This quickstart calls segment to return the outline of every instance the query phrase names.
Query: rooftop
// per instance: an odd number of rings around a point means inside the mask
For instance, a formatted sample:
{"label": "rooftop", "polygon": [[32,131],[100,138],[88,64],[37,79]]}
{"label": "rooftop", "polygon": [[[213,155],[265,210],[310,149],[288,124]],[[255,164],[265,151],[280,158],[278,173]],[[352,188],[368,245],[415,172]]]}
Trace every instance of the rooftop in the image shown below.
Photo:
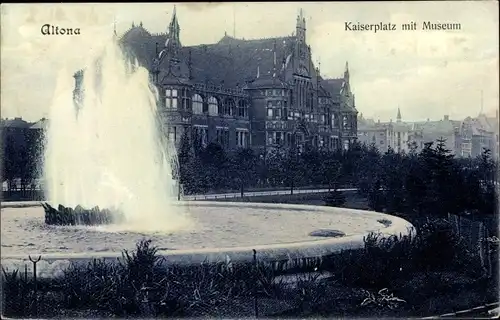
{"label": "rooftop", "polygon": [[[239,39],[225,34],[217,43],[205,44],[181,47],[177,58],[181,62],[177,72],[181,74],[187,74],[189,69],[191,77],[190,82],[239,89],[249,87],[263,87],[277,85],[285,87],[289,84],[283,82],[294,69],[292,56],[297,37],[293,35],[260,39]],[[152,34],[141,25],[133,26],[120,38],[120,42],[127,52],[136,57],[140,64],[150,70],[158,68],[160,81],[171,73],[175,73],[169,65],[169,61],[163,61],[165,56],[164,48],[168,38],[167,34]],[[343,78],[335,79],[323,79],[318,73],[313,63],[307,67],[314,87],[320,90],[321,95],[337,98],[346,82]]]}

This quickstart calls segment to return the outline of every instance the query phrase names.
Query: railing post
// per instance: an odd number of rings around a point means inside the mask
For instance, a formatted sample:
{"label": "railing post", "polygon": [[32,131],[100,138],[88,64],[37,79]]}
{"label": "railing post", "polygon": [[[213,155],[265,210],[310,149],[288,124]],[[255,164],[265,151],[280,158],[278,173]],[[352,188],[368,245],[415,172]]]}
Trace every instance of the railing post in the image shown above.
{"label": "railing post", "polygon": [[41,256],[39,256],[36,260],[29,256],[29,260],[33,263],[33,275],[34,289],[35,309],[35,315],[38,316],[38,303],[37,284],[37,263],[41,260]]}
{"label": "railing post", "polygon": [[259,316],[258,303],[258,299],[257,294],[258,294],[257,290],[258,286],[258,268],[257,257],[256,255],[257,253],[255,249],[253,249],[253,257],[254,273],[255,279],[254,292],[254,308],[255,318],[258,318]]}

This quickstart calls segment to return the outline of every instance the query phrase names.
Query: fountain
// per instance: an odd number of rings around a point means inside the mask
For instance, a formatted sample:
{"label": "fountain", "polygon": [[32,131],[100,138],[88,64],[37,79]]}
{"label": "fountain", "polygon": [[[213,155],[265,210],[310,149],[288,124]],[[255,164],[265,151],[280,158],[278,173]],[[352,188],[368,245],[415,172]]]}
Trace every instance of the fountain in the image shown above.
{"label": "fountain", "polygon": [[168,263],[187,264],[225,260],[251,262],[256,256],[259,260],[272,262],[308,258],[318,258],[343,250],[364,247],[364,237],[372,231],[390,235],[404,235],[412,230],[411,224],[400,218],[375,212],[329,207],[298,205],[193,201],[177,201],[177,192],[172,183],[175,171],[175,148],[164,141],[164,124],[158,124],[157,91],[150,85],[148,72],[134,63],[127,62],[117,45],[113,43],[107,46],[101,56],[90,59],[84,71],[77,74],[77,90],[74,98],[72,84],[68,81],[73,74],[62,69],[58,82],[46,137],[44,171],[48,203],[19,205],[2,203],[1,225],[2,265],[23,269],[29,255],[43,255],[38,268],[39,276],[53,276],[70,263],[86,263],[95,258],[108,258],[113,261],[120,257],[122,249],[133,249],[137,241],[145,237],[152,239]]}
{"label": "fountain", "polygon": [[92,57],[85,69],[75,75],[76,83],[74,95],[67,84],[67,74],[61,74],[50,114],[50,125],[46,134],[44,173],[48,203],[44,204],[47,224],[65,225],[85,224],[89,225],[118,223],[137,230],[156,231],[176,230],[187,226],[189,222],[185,212],[178,212],[180,208],[171,206],[177,195],[173,188],[171,163],[175,163],[175,149],[163,139],[164,135],[158,114],[156,89],[150,85],[148,72],[125,58],[117,44],[113,40],[98,57]]}

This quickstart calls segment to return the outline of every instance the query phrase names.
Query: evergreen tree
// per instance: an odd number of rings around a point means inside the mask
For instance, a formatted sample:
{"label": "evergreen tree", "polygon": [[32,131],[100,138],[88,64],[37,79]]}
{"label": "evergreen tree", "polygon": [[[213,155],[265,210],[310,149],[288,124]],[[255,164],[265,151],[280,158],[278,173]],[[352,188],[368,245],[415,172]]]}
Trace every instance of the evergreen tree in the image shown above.
{"label": "evergreen tree", "polygon": [[180,145],[178,154],[179,168],[179,182],[186,192],[187,193],[191,193],[193,186],[192,182],[195,175],[193,164],[193,153],[191,147],[191,143],[189,135],[187,131],[185,131],[182,137]]}
{"label": "evergreen tree", "polygon": [[373,143],[369,147],[363,146],[361,154],[361,158],[359,160],[359,164],[356,169],[356,185],[360,194],[365,196],[372,191],[373,185],[378,181],[381,174],[381,155],[379,151]]}
{"label": "evergreen tree", "polygon": [[449,188],[457,181],[455,174],[454,165],[454,157],[446,147],[446,140],[442,138],[437,140],[436,148],[432,148],[432,144],[427,144],[420,154],[424,169],[427,174],[425,181],[427,188],[426,196],[424,206],[424,210],[437,216],[445,216],[449,213],[458,213],[454,204],[454,200],[455,196],[453,188]]}
{"label": "evergreen tree", "polygon": [[403,160],[403,167],[405,168],[406,176],[404,180],[405,188],[405,201],[406,207],[405,212],[410,214],[423,212],[425,208],[424,202],[426,197],[427,189],[426,179],[425,177],[426,173],[415,150],[412,150]]}
{"label": "evergreen tree", "polygon": [[478,175],[480,178],[481,193],[479,195],[478,211],[482,214],[492,214],[497,213],[498,209],[497,205],[498,201],[496,182],[496,174],[497,172],[496,167],[497,167],[496,163],[491,156],[491,150],[487,149],[484,149],[481,155],[477,158],[478,166],[477,164]]}
{"label": "evergreen tree", "polygon": [[385,200],[384,193],[381,189],[381,185],[380,180],[376,180],[373,184],[368,192],[368,206],[373,210],[379,212],[383,212],[385,203],[386,202]]}
{"label": "evergreen tree", "polygon": [[385,208],[388,213],[400,213],[404,211],[404,188],[403,179],[404,175],[402,171],[402,158],[400,154],[393,152],[395,151],[390,147],[382,159],[382,164],[384,168],[383,174],[381,178],[382,183],[382,187],[384,191]]}

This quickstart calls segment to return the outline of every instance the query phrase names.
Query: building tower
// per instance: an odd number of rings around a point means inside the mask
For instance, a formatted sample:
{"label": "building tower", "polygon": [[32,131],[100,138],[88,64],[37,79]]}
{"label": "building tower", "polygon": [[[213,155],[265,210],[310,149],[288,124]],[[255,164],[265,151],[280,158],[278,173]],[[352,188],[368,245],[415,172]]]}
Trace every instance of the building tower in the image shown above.
{"label": "building tower", "polygon": [[305,58],[307,53],[306,38],[306,23],[305,19],[303,15],[303,11],[301,8],[299,14],[297,17],[296,28],[297,50],[298,57],[301,59]]}
{"label": "building tower", "polygon": [[346,61],[345,65],[344,76],[343,76],[345,81],[347,82],[345,83],[349,83],[350,74],[349,73],[348,61]]}
{"label": "building tower", "polygon": [[168,28],[167,39],[165,45],[167,52],[173,55],[177,55],[181,47],[180,36],[180,28],[176,14],[176,6],[174,5],[173,15]]}
{"label": "building tower", "polygon": [[397,122],[400,123],[401,121],[401,114],[400,109],[398,106],[397,118]]}

